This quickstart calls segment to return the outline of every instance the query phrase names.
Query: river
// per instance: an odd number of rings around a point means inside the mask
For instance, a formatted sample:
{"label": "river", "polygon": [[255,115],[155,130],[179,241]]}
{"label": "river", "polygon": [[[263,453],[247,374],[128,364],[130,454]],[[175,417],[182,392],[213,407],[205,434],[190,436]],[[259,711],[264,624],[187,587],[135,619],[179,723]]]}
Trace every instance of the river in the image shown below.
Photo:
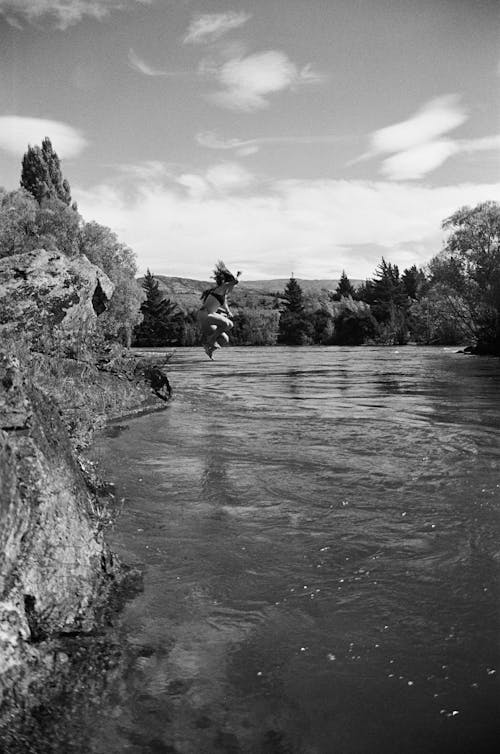
{"label": "river", "polygon": [[127,660],[112,679],[92,736],[93,754],[443,754],[493,754],[500,738],[500,581],[500,372],[498,359],[469,357],[442,348],[274,348],[227,348],[210,363],[200,349],[178,349],[169,369],[175,397],[166,410],[111,427],[94,450],[106,475],[114,480],[122,511],[107,538],[121,559],[144,570],[144,591],[128,603],[120,617],[119,631]]}

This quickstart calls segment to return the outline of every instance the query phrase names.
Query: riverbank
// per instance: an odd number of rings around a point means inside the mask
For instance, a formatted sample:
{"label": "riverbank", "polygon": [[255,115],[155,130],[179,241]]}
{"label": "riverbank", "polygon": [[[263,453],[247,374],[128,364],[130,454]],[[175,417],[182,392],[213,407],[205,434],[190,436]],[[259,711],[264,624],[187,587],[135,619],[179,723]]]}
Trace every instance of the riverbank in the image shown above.
{"label": "riverbank", "polygon": [[114,642],[109,627],[123,600],[140,587],[141,575],[123,566],[105,544],[104,529],[116,510],[113,487],[100,478],[93,464],[85,459],[83,451],[90,446],[95,432],[113,418],[163,408],[172,394],[165,368],[169,356],[132,355],[123,350],[96,361],[81,361],[25,351],[17,344],[0,352],[0,748],[3,754],[85,752],[83,722],[80,737],[75,738],[75,719],[83,721],[85,705],[101,694],[105,671],[117,660],[119,644]]}

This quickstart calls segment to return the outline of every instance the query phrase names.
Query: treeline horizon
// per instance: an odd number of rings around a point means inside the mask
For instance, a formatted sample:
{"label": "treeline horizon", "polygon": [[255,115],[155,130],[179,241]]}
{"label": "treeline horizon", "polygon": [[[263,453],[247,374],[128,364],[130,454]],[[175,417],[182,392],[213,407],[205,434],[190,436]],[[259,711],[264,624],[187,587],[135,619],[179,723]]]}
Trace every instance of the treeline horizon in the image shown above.
{"label": "treeline horizon", "polygon": [[[443,220],[442,227],[449,234],[444,246],[425,267],[411,266],[400,272],[398,266],[382,258],[371,277],[355,288],[344,270],[335,291],[305,292],[292,274],[284,289],[252,302],[232,303],[235,324],[230,337],[232,345],[360,345],[364,344],[401,345],[412,343],[427,345],[453,345],[470,344],[479,353],[500,354],[500,203],[485,200],[474,207],[462,207]],[[91,352],[112,346],[192,346],[200,343],[195,310],[184,312],[176,303],[163,295],[154,274],[148,271],[140,286],[137,282],[136,255],[110,228],[82,218],[72,197],[69,182],[62,176],[60,161],[47,136],[41,146],[29,147],[22,161],[20,188],[13,191],[0,190],[0,258],[40,248],[57,251],[71,257],[85,256],[104,271],[114,284],[115,289],[106,311],[99,318],[86,346]]]}
{"label": "treeline horizon", "polygon": [[[298,280],[292,275],[283,291],[274,291],[274,302],[271,307],[260,298],[260,306],[230,302],[235,317],[230,344],[239,346],[306,345],[337,345],[344,346],[375,345],[473,345],[478,353],[500,354],[500,204],[485,202],[473,208],[463,207],[443,222],[443,228],[451,231],[445,247],[424,266],[413,265],[400,273],[399,267],[382,257],[372,277],[357,285],[353,284],[344,269],[335,291],[304,292]],[[156,278],[149,270],[141,283],[147,297],[143,307],[144,320],[135,330],[134,344],[138,346],[191,346],[199,343],[196,323],[196,310],[183,312],[177,304],[162,293]]]}

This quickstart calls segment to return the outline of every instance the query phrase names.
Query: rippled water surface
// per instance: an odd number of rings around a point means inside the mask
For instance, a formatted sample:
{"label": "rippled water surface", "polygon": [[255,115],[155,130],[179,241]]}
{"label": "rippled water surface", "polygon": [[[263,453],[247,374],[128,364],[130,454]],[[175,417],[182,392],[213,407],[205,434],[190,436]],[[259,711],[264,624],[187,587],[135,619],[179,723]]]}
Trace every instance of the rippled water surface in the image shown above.
{"label": "rippled water surface", "polygon": [[110,691],[93,736],[94,753],[239,754],[489,754],[497,749],[500,732],[499,675],[500,457],[500,379],[498,359],[466,357],[450,350],[406,348],[312,348],[226,349],[211,363],[198,348],[177,350],[170,372],[175,397],[166,411],[127,421],[127,427],[102,439],[97,450],[106,474],[114,480],[124,507],[108,540],[124,561],[144,568],[145,588],[123,611],[120,630],[127,660],[110,681]]}

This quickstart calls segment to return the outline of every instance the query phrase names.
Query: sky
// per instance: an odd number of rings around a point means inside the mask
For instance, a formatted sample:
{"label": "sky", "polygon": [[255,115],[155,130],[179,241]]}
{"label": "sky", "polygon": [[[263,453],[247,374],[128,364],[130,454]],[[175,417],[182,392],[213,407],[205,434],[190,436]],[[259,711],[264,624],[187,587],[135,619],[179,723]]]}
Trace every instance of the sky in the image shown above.
{"label": "sky", "polygon": [[403,268],[426,264],[442,247],[445,238],[440,223],[460,207],[488,200],[500,201],[500,3],[493,0],[111,0],[0,0],[0,186],[10,191],[18,187],[23,153],[48,135],[57,153],[83,219],[107,225],[136,253],[139,272],[207,279],[218,258],[243,272],[243,278],[338,278],[344,269],[351,279],[371,278],[382,257]]}

